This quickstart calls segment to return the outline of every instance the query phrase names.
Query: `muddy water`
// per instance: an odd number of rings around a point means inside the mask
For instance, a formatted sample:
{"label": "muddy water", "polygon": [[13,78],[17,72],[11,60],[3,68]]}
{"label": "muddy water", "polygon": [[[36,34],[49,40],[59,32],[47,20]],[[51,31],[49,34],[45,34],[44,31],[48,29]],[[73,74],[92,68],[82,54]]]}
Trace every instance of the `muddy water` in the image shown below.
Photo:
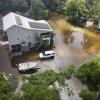
{"label": "muddy water", "polygon": [[94,32],[90,31],[87,29],[73,26],[68,23],[63,19],[56,19],[52,21],[50,21],[50,23],[51,25],[54,30],[55,34],[55,44],[56,48],[54,49],[56,54],[55,57],[54,62],[49,65],[52,65],[52,69],[53,68],[57,70],[58,69],[62,70],[66,69],[68,65],[73,64],[77,65],[88,59],[89,59],[97,55],[98,53],[99,55],[100,47],[100,36],[98,32],[98,34]]}
{"label": "muddy water", "polygon": [[62,35],[63,39],[67,46],[70,46],[68,47],[72,48],[73,51],[78,52],[80,52],[78,51],[85,53],[83,54],[89,55],[87,54],[91,55],[100,51],[100,33],[96,33],[88,30],[84,28],[81,28],[72,26],[64,20],[63,20],[59,19],[61,20],[56,20],[55,23],[51,23],[55,30],[58,30]]}

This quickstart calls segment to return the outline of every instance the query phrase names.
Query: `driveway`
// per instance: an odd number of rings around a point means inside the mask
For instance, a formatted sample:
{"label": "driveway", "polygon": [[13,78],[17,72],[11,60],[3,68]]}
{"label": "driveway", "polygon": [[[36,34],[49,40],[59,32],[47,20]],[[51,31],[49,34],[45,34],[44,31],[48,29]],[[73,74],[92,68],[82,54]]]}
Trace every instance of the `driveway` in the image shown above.
{"label": "driveway", "polygon": [[0,72],[8,74],[10,74],[10,73],[15,75],[19,75],[18,71],[14,68],[12,68],[9,57],[8,56],[7,52],[4,47],[0,45]]}

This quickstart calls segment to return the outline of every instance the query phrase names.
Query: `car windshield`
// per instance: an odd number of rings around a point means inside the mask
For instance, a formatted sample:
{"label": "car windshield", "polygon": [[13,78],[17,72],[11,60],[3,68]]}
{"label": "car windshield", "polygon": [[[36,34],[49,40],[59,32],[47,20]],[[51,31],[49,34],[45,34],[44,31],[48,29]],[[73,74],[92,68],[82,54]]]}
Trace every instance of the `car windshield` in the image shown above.
{"label": "car windshield", "polygon": [[52,54],[46,54],[44,51],[43,54],[44,56],[48,56]]}
{"label": "car windshield", "polygon": [[45,56],[48,56],[52,54],[50,54],[45,54]]}

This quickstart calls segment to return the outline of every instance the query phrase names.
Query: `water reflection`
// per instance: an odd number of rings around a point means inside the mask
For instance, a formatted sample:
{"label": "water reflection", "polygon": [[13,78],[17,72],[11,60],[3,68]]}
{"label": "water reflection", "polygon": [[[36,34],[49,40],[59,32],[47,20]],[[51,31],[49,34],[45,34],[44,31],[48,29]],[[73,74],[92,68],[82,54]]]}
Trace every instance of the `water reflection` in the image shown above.
{"label": "water reflection", "polygon": [[100,51],[100,40],[97,39],[97,40],[94,38],[92,38],[86,35],[84,35],[84,41],[81,43],[84,49],[84,53],[85,52],[88,54],[92,54],[97,52]]}
{"label": "water reflection", "polygon": [[66,46],[68,46],[73,49],[73,52],[76,51],[84,52],[85,54],[90,55],[91,55],[100,51],[100,43],[99,45],[100,41],[100,36],[99,32],[98,34],[94,32],[88,30],[84,28],[81,28],[72,26],[64,20],[62,19],[57,20],[59,19],[57,19],[53,24],[54,28],[57,30],[62,33],[64,42],[66,43]]}

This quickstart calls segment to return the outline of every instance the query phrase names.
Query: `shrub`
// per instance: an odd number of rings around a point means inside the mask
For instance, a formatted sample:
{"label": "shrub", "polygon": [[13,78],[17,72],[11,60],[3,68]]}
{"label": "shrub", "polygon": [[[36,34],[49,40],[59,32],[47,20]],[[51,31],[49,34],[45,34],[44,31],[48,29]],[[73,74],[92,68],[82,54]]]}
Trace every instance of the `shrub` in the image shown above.
{"label": "shrub", "polygon": [[87,90],[83,90],[82,92],[81,90],[80,97],[82,97],[83,100],[95,100],[96,96],[96,92]]}

